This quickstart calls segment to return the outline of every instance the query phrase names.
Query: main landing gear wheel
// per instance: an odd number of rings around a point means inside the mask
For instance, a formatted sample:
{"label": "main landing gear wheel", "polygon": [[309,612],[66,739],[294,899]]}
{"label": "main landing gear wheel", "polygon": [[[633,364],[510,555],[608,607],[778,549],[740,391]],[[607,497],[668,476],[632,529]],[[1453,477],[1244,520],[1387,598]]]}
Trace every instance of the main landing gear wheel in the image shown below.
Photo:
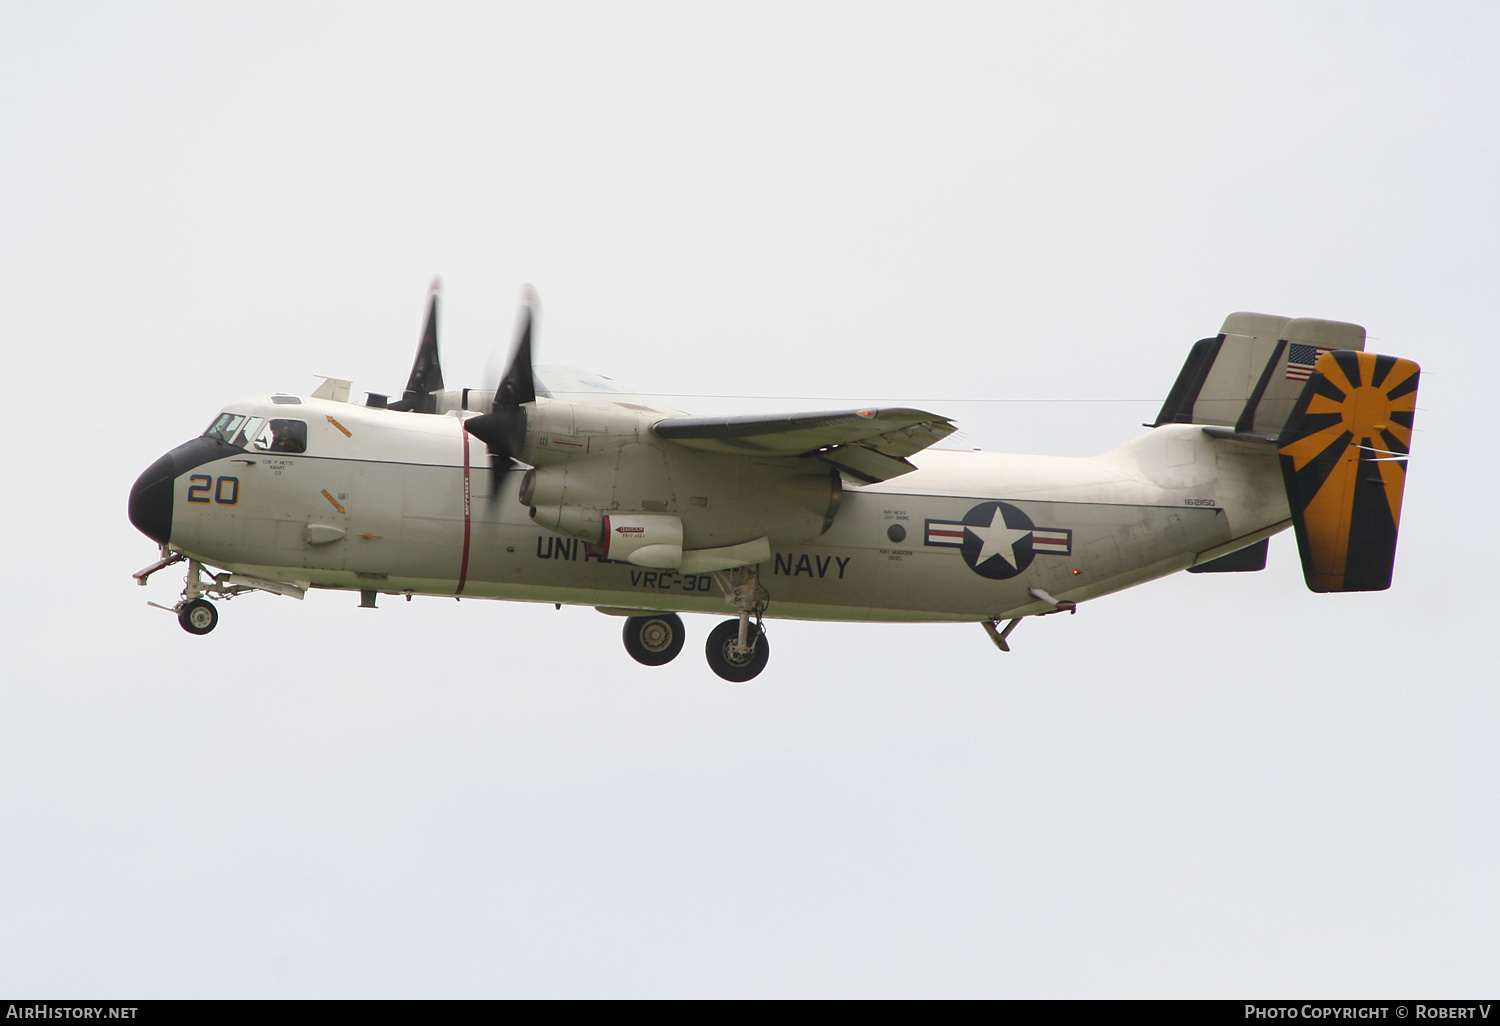
{"label": "main landing gear wheel", "polygon": [[732,682],[746,682],[757,676],[766,666],[769,656],[769,644],[759,623],[750,624],[747,633],[748,652],[735,652],[741,623],[738,619],[730,619],[721,623],[710,632],[706,646],[706,656],[710,667],[719,677]]}
{"label": "main landing gear wheel", "polygon": [[630,656],[640,663],[649,666],[664,665],[676,657],[682,650],[685,639],[684,624],[674,612],[654,615],[630,617],[626,619],[623,631],[624,645]]}
{"label": "main landing gear wheel", "polygon": [[218,621],[218,613],[213,604],[203,599],[196,599],[183,606],[178,615],[180,625],[188,632],[195,635],[206,635],[214,629]]}

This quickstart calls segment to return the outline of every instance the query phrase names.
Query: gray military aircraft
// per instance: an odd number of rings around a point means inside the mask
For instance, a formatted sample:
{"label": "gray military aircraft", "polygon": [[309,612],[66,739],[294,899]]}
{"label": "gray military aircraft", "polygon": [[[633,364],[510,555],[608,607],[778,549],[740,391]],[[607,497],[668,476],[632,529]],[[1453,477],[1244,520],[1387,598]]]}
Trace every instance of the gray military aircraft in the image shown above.
{"label": "gray military aircraft", "polygon": [[134,575],[140,583],[167,566],[187,561],[186,585],[173,611],[190,634],[208,634],[219,621],[213,600],[259,591],[300,598],[311,588],[358,592],[365,607],[380,594],[454,596],[588,605],[624,618],[624,647],[641,664],[664,665],[681,651],[686,633],[677,612],[736,612],[709,633],[706,649],[712,671],[732,682],[755,678],[770,656],[763,617],[894,622],[978,621],[1001,651],[1023,617],[1075,610],[1080,602],[1175,572],[1243,572],[1263,569],[1269,535],[1294,527],[1308,587],[1317,592],[1385,589],[1391,579],[1419,371],[1410,360],[1364,353],[1365,329],[1343,322],[1234,312],[1217,335],[1195,343],[1151,430],[1097,457],[1061,458],[931,448],[956,429],[948,418],[910,408],[875,407],[791,415],[695,418],[592,374],[531,365],[536,296],[525,291],[509,370],[493,390],[446,390],[438,354],[439,284],[433,282],[415,363],[400,399],[370,393],[363,405],[349,402],[351,382],[330,378],[309,395],[255,396],[226,405],[203,434],[159,458],[137,480],[128,499],[131,523],[160,545],[160,559]]}

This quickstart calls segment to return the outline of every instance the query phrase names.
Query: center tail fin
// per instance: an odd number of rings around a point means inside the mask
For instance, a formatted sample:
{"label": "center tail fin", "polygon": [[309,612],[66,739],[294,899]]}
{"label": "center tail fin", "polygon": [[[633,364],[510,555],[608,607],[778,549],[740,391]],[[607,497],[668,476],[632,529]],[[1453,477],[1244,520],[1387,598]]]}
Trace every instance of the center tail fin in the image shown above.
{"label": "center tail fin", "polygon": [[1264,314],[1239,312],[1228,315],[1218,336],[1196,342],[1154,424],[1185,423],[1226,428],[1236,432],[1275,440],[1282,434],[1317,357],[1326,351],[1363,350],[1365,329],[1357,324],[1311,318],[1292,319]]}

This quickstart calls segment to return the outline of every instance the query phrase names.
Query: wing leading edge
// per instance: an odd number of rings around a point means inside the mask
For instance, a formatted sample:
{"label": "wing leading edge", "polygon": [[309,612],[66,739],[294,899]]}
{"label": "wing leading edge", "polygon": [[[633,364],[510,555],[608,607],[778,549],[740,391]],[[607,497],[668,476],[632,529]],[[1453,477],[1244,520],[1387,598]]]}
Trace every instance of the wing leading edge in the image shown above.
{"label": "wing leading edge", "polygon": [[787,457],[804,456],[818,459],[867,484],[888,479],[917,469],[905,458],[937,442],[957,430],[950,420],[924,411],[907,408],[866,408],[853,410],[759,416],[695,418],[670,418],[659,422],[652,428],[659,437],[701,451],[740,456]]}

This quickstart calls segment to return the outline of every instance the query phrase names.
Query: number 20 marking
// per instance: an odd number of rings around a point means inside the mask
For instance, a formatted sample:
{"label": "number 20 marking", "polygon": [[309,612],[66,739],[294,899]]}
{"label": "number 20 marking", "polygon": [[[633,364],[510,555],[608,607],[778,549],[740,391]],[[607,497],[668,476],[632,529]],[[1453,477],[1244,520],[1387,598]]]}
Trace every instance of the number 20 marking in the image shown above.
{"label": "number 20 marking", "polygon": [[187,502],[207,504],[211,501],[225,505],[234,505],[238,502],[239,478],[228,476],[220,477],[216,480],[207,475],[192,475],[189,480]]}

